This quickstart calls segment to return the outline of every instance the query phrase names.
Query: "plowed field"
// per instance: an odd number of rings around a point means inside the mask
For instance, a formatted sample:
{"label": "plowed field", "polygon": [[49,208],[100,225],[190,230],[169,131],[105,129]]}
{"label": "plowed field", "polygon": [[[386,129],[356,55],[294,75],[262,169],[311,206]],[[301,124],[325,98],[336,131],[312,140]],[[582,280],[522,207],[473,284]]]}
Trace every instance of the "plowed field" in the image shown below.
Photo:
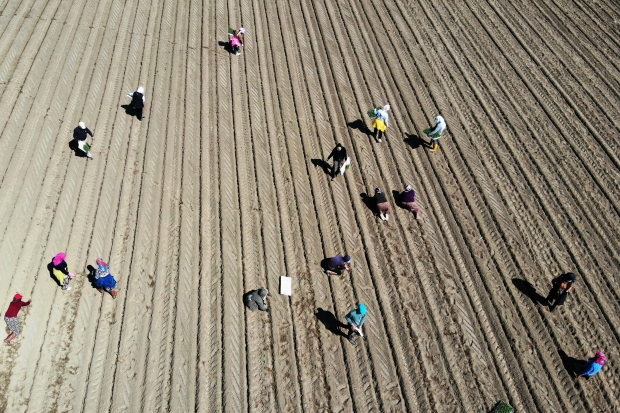
{"label": "plowed field", "polygon": [[[0,346],[0,412],[488,412],[497,401],[506,400],[520,412],[620,412],[620,5],[617,1],[547,0],[380,1],[376,0],[0,0],[0,287],[3,311],[17,290],[33,303],[21,311],[22,333],[9,345]],[[354,347],[333,325],[361,301],[368,306],[365,334]],[[99,293],[86,279],[98,256],[108,260],[120,286],[117,300]],[[571,270],[579,278],[565,305],[553,313],[542,303],[555,277]],[[353,161],[348,173],[331,183],[322,163],[338,141],[344,145]],[[608,364],[590,381],[571,376],[573,361],[590,358],[598,348],[609,356]],[[78,276],[64,293],[51,277],[47,266],[58,251],[66,251],[68,264]],[[77,155],[68,146],[79,120],[94,132],[93,162]],[[368,109],[390,103],[390,125],[381,144],[371,136]],[[341,277],[323,274],[320,260],[341,253],[353,256],[353,270]],[[246,311],[241,302],[244,291],[268,287],[270,313]],[[437,152],[431,152],[424,132],[440,112],[449,126]],[[368,204],[375,186],[387,193],[393,214],[387,223],[379,219]],[[416,191],[422,219],[397,206],[395,195],[409,182]],[[223,48],[229,26],[247,28],[242,55],[234,57]],[[140,122],[122,108],[139,85],[145,87],[145,119]],[[277,294],[281,274],[293,277],[293,297]]]}

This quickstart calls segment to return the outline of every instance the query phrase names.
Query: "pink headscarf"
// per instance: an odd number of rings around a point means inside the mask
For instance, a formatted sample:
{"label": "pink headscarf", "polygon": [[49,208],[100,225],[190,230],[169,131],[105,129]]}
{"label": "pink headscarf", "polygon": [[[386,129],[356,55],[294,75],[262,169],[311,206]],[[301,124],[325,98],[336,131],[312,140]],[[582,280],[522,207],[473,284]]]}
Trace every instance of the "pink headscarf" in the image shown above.
{"label": "pink headscarf", "polygon": [[593,361],[602,366],[606,363],[606,355],[599,350],[597,350]]}
{"label": "pink headscarf", "polygon": [[53,259],[53,265],[56,266],[60,264],[65,258],[66,257],[66,253],[62,252],[59,252]]}

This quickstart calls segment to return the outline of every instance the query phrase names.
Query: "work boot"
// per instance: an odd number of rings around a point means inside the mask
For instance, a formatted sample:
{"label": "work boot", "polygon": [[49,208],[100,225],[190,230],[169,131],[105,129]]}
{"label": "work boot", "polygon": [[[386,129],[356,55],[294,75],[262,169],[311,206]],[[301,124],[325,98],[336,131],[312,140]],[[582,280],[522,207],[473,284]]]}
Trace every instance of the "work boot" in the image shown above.
{"label": "work boot", "polygon": [[349,337],[348,340],[352,345],[356,345],[356,342],[353,338]]}
{"label": "work boot", "polygon": [[111,295],[113,299],[115,299],[117,295],[117,291],[115,290],[111,290],[110,292],[110,296]]}

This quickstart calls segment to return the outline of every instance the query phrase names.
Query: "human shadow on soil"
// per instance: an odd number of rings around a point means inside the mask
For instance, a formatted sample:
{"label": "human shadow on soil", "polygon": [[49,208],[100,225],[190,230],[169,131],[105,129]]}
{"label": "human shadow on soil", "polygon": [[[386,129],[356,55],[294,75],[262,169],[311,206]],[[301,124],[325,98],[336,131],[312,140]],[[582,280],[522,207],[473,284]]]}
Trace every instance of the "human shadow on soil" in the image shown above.
{"label": "human shadow on soil", "polygon": [[230,42],[220,41],[218,41],[218,46],[223,47],[223,49],[227,52],[232,54],[233,52],[230,45]]}
{"label": "human shadow on soil", "polygon": [[77,141],[73,139],[67,143],[70,149],[74,152],[74,156],[83,158],[87,157],[86,153],[80,149],[79,149]]}
{"label": "human shadow on soil", "polygon": [[430,147],[430,146],[425,140],[421,138],[417,135],[407,134],[409,133],[404,133],[405,139],[404,137],[404,142],[408,145],[413,149],[416,149],[420,147]]}
{"label": "human shadow on soil", "polygon": [[366,193],[361,193],[360,196],[363,202],[373,214],[373,215],[377,215],[378,211],[376,207],[376,201],[374,197],[375,196],[370,196]]}
{"label": "human shadow on soil", "polygon": [[56,277],[53,272],[54,266],[53,267],[53,262],[49,262],[51,263],[48,263],[47,268],[51,279],[60,287],[62,286],[60,282]]}
{"label": "human shadow on soil", "polygon": [[88,272],[87,279],[89,283],[90,283],[92,288],[97,289],[96,285],[95,284],[97,280],[95,277],[96,271],[96,270],[92,265],[88,265],[87,268]]}
{"label": "human shadow on soil", "polygon": [[365,122],[361,119],[358,119],[351,122],[347,123],[347,126],[353,129],[356,129],[368,136],[374,136],[373,132],[369,129]]}
{"label": "human shadow on soil", "polygon": [[405,192],[401,192],[397,190],[392,190],[392,193],[394,201],[397,207],[398,207],[404,210],[409,211],[407,207],[402,204],[402,200]]}
{"label": "human shadow on soil", "polygon": [[348,337],[346,336],[348,335],[344,333],[339,329],[349,327],[345,324],[344,324],[337,319],[334,314],[329,311],[318,308],[315,314],[317,318],[329,331],[338,336]]}
{"label": "human shadow on soil", "polygon": [[320,167],[323,171],[325,174],[330,175],[331,173],[331,168],[329,164],[329,163],[322,159],[311,159],[311,163],[316,167]]}
{"label": "human shadow on soil", "polygon": [[563,365],[571,377],[577,378],[579,374],[583,372],[585,365],[588,362],[585,360],[580,360],[569,356],[562,350],[558,350],[559,355],[561,359]]}
{"label": "human shadow on soil", "polygon": [[134,108],[129,104],[126,104],[119,106],[124,109],[126,114],[132,117],[136,116],[136,112]]}
{"label": "human shadow on soil", "polygon": [[528,281],[516,278],[512,278],[512,282],[518,290],[532,300],[536,304],[541,304],[546,305],[546,298],[538,293],[533,285]]}

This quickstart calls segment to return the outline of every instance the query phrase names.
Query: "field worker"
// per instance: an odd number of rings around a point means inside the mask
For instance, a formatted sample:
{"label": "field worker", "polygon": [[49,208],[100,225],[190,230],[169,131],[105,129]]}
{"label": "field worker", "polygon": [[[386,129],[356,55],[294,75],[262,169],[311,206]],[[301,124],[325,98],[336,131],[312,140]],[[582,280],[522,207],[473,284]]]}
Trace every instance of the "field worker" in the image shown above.
{"label": "field worker", "polygon": [[72,289],[69,285],[70,280],[74,278],[76,274],[69,272],[69,267],[65,261],[66,253],[60,252],[54,257],[52,261],[53,267],[53,273],[61,285],[62,290],[67,291]]}
{"label": "field worker", "polygon": [[345,148],[338,142],[336,146],[332,151],[328,157],[326,161],[333,157],[333,161],[334,161],[332,169],[332,182],[338,175],[341,167],[346,160],[348,156]]}
{"label": "field worker", "polygon": [[268,294],[268,289],[258,289],[249,292],[244,295],[244,303],[249,310],[254,311],[258,309],[262,311],[270,312],[266,305],[266,298]]}
{"label": "field worker", "polygon": [[4,340],[5,344],[11,345],[11,341],[20,333],[21,329],[17,315],[22,308],[30,304],[33,301],[31,300],[27,302],[22,301],[22,295],[18,292],[13,298],[13,300],[4,314],[4,321],[11,332]]}
{"label": "field worker", "polygon": [[117,283],[113,275],[109,271],[109,267],[107,263],[100,258],[97,258],[96,262],[98,266],[95,275],[95,285],[100,293],[101,292],[106,291],[115,299],[117,295],[117,291],[115,289]]}
{"label": "field worker", "polygon": [[607,358],[605,354],[598,350],[593,358],[591,358],[585,363],[583,372],[579,376],[587,379],[588,380],[599,372],[605,364]]}
{"label": "field worker", "polygon": [[[73,135],[78,147],[81,151],[85,153],[89,160],[94,160],[90,152],[90,147],[94,142],[94,136],[92,132],[87,128],[84,122],[79,122],[78,127],[75,128]],[[89,146],[86,141],[89,134],[91,137],[91,143]]]}
{"label": "field worker", "polygon": [[440,115],[435,116],[435,126],[431,129],[427,129],[424,131],[426,135],[430,137],[432,141],[431,148],[432,153],[438,149],[438,143],[439,139],[447,127],[444,118]]}
{"label": "field worker", "polygon": [[[547,302],[550,307],[551,312],[555,311],[556,307],[564,304],[567,298],[569,292],[573,289],[576,278],[575,274],[571,273],[567,273],[555,278],[552,282],[553,286],[546,299]],[[551,302],[556,301],[553,303]]]}
{"label": "field worker", "polygon": [[366,319],[366,307],[364,304],[360,304],[358,308],[353,310],[344,317],[349,324],[349,330],[348,339],[351,344],[356,345],[356,342],[353,338],[354,334],[358,334],[359,336],[363,337],[362,327]]}
{"label": "field worker", "polygon": [[410,211],[413,212],[416,219],[420,219],[420,215],[421,211],[419,207],[415,201],[416,194],[411,185],[407,184],[401,198],[402,205]]}
{"label": "field worker", "polygon": [[348,271],[352,270],[351,269],[352,258],[348,255],[343,256],[338,254],[337,256],[327,259],[325,265],[326,269],[325,270],[327,274],[334,275],[338,275],[338,276],[342,275],[343,270]]}
{"label": "field worker", "polygon": [[382,220],[388,221],[390,213],[390,207],[386,195],[382,192],[380,188],[376,187],[375,190],[375,196],[376,206],[380,216]]}
{"label": "field worker", "polygon": [[374,129],[374,136],[377,142],[381,142],[386,130],[389,125],[389,114],[387,113],[390,109],[390,105],[386,104],[383,108],[375,108],[374,111],[375,118],[372,125]]}
{"label": "field worker", "polygon": [[230,37],[230,49],[235,55],[239,55],[240,53],[239,48],[243,46],[244,44],[244,38],[245,30],[243,27],[233,32],[234,33],[229,33]]}
{"label": "field worker", "polygon": [[134,92],[127,95],[132,98],[130,105],[137,119],[141,121],[144,117],[142,115],[145,102],[144,89],[143,87],[140,87]]}

